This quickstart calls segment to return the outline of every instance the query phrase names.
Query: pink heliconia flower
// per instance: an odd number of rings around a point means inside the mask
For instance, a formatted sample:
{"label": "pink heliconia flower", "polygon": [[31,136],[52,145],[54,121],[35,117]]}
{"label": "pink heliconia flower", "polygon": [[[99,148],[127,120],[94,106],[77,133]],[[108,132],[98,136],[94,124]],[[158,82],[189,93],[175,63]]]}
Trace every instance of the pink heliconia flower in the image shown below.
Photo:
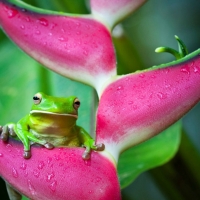
{"label": "pink heliconia flower", "polygon": [[[96,0],[91,2],[91,8],[92,14],[88,15],[82,15],[62,14],[58,12],[52,12],[40,9],[37,9],[20,1],[12,0],[0,0],[0,24],[8,36],[21,48],[28,54],[48,68],[71,79],[79,81],[93,86],[97,90],[98,94],[103,84],[111,77],[116,75],[116,61],[114,49],[111,36],[111,29],[106,26],[106,24],[112,26],[115,25],[105,19],[104,20],[104,25],[100,16],[106,14],[102,11],[107,9],[109,14],[112,14],[112,20],[114,24],[141,5],[146,0],[124,0],[112,1],[108,4],[101,0]],[[110,9],[113,5],[113,10],[108,10]],[[114,16],[112,12],[116,13]],[[99,6],[100,10],[97,9]]]}
{"label": "pink heliconia flower", "polygon": [[[22,8],[13,5],[9,2],[15,3],[16,1],[8,1],[0,0],[0,24],[8,36],[21,48],[27,53],[45,66],[56,72],[69,78],[75,80],[88,84],[94,87],[98,90],[100,89],[102,84],[110,77],[116,75],[116,62],[115,55],[110,32],[103,24],[94,19],[92,15],[80,15],[62,14],[54,12],[49,12],[32,8],[33,7]],[[21,6],[24,4],[21,2],[17,2]]]}
{"label": "pink heliconia flower", "polygon": [[116,167],[119,155],[126,149],[150,138],[157,134],[178,120],[200,100],[200,60],[198,51],[176,62],[127,75],[121,76],[116,76],[116,60],[111,37],[111,31],[115,24],[142,4],[145,0],[91,0],[91,15],[77,15],[63,14],[37,9],[17,0],[0,0],[0,24],[11,39],[27,53],[50,69],[72,79],[83,82],[92,86],[97,90],[100,98],[97,114],[96,135],[96,143],[105,143],[106,149],[102,152],[92,152],[91,159],[86,161],[82,159],[83,148],[57,148],[50,150],[40,147],[32,146],[32,158],[26,161],[23,157],[23,147],[21,143],[10,139],[7,144],[0,141],[0,174],[6,181],[19,191],[34,200],[41,199],[72,200],[77,199],[120,200],[120,188],[117,176]]}
{"label": "pink heliconia flower", "polygon": [[91,4],[92,13],[94,16],[96,18],[106,25],[111,29],[112,29],[114,25],[130,14],[144,3],[147,1],[145,0],[102,0],[90,0]]}
{"label": "pink heliconia flower", "polygon": [[110,152],[117,162],[120,153],[126,149],[150,138],[159,133],[177,121],[195,105],[200,99],[200,58],[199,56],[200,50],[199,50],[181,60],[158,67],[154,67],[147,70],[134,73],[122,76],[119,76],[108,85],[101,96],[97,114],[97,128],[96,132],[97,138],[97,144],[102,142],[106,145],[106,150]]}
{"label": "pink heliconia flower", "polygon": [[73,200],[77,199],[86,200],[94,199],[101,200],[120,200],[120,189],[115,164],[100,153],[92,152],[90,160],[83,160],[82,158],[83,148],[56,148],[52,151],[39,147],[32,147],[32,158],[27,160],[23,158],[23,145],[17,141],[11,140],[6,144],[0,140],[0,173],[7,182],[12,185],[19,191],[31,199],[37,200]]}

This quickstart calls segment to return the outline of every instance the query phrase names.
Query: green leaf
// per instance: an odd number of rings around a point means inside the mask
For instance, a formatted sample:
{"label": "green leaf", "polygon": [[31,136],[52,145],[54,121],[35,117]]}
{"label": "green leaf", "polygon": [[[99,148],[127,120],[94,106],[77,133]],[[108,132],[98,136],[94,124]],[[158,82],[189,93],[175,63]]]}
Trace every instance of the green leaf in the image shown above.
{"label": "green leaf", "polygon": [[118,171],[120,182],[121,188],[123,188],[127,186],[138,176],[143,172],[150,169],[161,165],[165,163],[172,158],[177,151],[180,143],[181,127],[181,122],[179,121],[172,126],[153,138],[130,149],[124,152],[120,157],[118,167]]}

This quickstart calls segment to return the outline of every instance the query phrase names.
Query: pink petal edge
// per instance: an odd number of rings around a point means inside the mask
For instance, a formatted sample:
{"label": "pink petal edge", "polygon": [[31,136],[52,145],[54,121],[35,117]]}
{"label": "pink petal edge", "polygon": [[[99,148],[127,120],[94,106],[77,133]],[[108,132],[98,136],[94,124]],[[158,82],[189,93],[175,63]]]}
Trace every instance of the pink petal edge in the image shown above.
{"label": "pink petal edge", "polygon": [[94,17],[99,20],[106,25],[111,29],[115,26],[114,25],[133,12],[138,8],[144,4],[147,0],[90,0],[91,4],[91,10]]}

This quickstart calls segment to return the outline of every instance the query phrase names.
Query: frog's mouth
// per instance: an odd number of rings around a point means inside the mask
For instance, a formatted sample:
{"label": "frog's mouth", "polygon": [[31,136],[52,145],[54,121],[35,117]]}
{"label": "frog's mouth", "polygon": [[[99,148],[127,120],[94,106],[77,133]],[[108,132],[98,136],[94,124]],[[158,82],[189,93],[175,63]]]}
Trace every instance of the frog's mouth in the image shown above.
{"label": "frog's mouth", "polygon": [[77,118],[79,117],[75,114],[71,114],[61,113],[52,112],[44,111],[36,110],[32,110],[31,109],[30,114],[34,114],[35,112],[35,114],[39,113],[52,115],[63,116],[67,116]]}

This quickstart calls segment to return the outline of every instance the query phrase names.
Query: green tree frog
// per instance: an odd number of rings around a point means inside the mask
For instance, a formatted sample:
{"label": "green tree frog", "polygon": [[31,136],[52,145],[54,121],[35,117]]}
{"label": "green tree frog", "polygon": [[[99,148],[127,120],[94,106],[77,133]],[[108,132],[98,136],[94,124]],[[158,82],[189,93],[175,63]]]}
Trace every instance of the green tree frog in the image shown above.
{"label": "green tree frog", "polygon": [[1,137],[2,141],[8,141],[9,136],[16,137],[23,143],[24,147],[24,153],[23,157],[27,159],[31,157],[30,145],[34,143],[42,145],[49,149],[60,146],[75,147],[83,146],[87,148],[82,155],[83,159],[89,159],[91,150],[101,151],[105,148],[104,144],[100,144],[96,145],[94,139],[81,127],[76,125],[76,121],[78,117],[78,109],[80,105],[80,101],[75,96],[71,96],[66,98],[62,97],[57,97],[49,96],[41,92],[35,94],[33,98],[34,103],[31,110],[29,114],[24,117],[16,123],[9,123],[2,127],[0,127]]}

